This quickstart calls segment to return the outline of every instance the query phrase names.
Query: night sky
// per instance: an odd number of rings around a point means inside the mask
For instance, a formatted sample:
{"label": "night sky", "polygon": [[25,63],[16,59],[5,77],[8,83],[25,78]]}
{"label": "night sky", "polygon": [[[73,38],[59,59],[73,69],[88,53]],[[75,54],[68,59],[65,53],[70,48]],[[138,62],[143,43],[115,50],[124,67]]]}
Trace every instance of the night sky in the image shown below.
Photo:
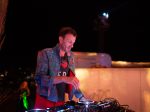
{"label": "night sky", "polygon": [[[5,65],[16,66],[20,66],[35,67],[37,51],[48,47],[52,47],[57,44],[58,37],[58,33],[59,29],[63,26],[70,26],[77,30],[78,38],[72,51],[86,52],[90,52],[107,53],[111,55],[113,61],[117,61],[117,60],[137,62],[143,61],[145,62],[150,61],[150,51],[148,37],[148,21],[148,7],[146,7],[146,3],[144,1],[118,0],[113,1],[107,0],[102,0],[96,1],[92,0],[88,2],[89,1],[67,0],[55,0],[55,3],[51,0],[10,0],[8,7],[8,11],[6,17],[6,22],[5,31],[6,37],[4,43],[0,52],[1,57],[0,62]],[[106,10],[109,14],[108,22],[109,26],[103,34],[99,23],[101,15]]]}

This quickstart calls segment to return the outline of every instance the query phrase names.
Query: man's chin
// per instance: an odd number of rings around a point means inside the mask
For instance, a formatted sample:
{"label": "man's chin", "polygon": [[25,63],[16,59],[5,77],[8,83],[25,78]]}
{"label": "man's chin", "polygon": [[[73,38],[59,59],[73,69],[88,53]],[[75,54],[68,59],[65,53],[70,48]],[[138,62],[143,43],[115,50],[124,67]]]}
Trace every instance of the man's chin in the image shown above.
{"label": "man's chin", "polygon": [[66,52],[70,52],[72,50],[70,49],[66,49]]}

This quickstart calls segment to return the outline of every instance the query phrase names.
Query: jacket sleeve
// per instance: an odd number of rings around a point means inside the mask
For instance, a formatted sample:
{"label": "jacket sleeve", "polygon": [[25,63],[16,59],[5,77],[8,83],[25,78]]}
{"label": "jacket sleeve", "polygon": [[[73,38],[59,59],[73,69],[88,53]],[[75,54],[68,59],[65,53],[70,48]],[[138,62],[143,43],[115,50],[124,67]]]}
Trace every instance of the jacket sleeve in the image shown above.
{"label": "jacket sleeve", "polygon": [[[72,95],[75,95],[76,98],[80,98],[84,96],[81,90],[80,89],[76,90],[75,89],[71,84],[73,94],[71,92],[70,94],[70,98],[69,99],[71,100],[73,96]],[[70,61],[70,65],[71,65],[69,73],[69,76],[76,76],[75,73],[75,67],[74,56],[73,56],[69,59]]]}
{"label": "jacket sleeve", "polygon": [[42,50],[38,52],[37,59],[37,63],[35,76],[35,80],[38,86],[44,88],[42,89],[47,88],[47,89],[52,86],[53,82],[53,77],[49,75],[48,74],[49,65],[48,62],[49,64],[48,60],[49,62],[47,54],[45,50]]}

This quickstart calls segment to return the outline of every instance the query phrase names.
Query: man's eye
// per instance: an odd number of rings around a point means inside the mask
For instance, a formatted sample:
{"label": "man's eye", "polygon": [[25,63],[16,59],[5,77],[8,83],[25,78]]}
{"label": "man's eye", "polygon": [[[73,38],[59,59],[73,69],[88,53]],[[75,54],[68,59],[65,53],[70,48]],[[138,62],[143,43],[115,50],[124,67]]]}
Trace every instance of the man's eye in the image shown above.
{"label": "man's eye", "polygon": [[73,44],[73,42],[68,40],[69,41],[65,41],[68,42],[66,43]]}

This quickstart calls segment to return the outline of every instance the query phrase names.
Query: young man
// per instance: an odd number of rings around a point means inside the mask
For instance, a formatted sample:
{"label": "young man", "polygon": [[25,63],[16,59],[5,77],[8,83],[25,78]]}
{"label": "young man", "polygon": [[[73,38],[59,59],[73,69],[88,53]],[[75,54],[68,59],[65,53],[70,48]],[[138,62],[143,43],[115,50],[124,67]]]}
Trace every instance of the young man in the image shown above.
{"label": "young man", "polygon": [[42,50],[38,52],[37,60],[37,64],[35,78],[37,85],[37,92],[36,96],[35,107],[33,108],[38,108],[45,109],[49,107],[58,106],[63,105],[65,100],[65,93],[68,93],[69,99],[71,101],[74,95],[81,100],[86,100],[83,95],[79,88],[79,81],[75,75],[74,73],[75,69],[73,53],[72,54],[71,50],[73,47],[77,37],[77,34],[75,30],[70,27],[64,27],[60,30],[59,35],[59,41],[57,45],[55,47],[51,48],[47,48]]}

